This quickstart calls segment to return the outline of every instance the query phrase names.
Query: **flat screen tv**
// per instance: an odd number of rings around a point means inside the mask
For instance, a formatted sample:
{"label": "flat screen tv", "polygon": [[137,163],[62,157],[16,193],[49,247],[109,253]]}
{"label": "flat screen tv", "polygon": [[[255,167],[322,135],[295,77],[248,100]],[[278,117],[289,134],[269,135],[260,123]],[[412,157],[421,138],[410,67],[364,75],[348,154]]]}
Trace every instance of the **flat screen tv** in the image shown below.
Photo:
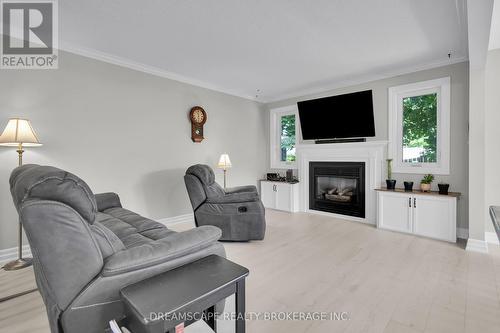
{"label": "flat screen tv", "polygon": [[375,136],[375,130],[373,109],[372,90],[364,91],[298,102],[298,108],[303,140],[341,139],[350,138],[362,138]]}

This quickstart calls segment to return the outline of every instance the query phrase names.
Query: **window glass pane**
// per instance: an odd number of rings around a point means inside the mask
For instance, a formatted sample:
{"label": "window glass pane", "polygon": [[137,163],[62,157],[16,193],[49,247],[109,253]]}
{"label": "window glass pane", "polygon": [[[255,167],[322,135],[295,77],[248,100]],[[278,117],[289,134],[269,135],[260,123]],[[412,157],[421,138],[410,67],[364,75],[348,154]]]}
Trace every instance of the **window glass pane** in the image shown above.
{"label": "window glass pane", "polygon": [[412,163],[433,163],[437,162],[437,93],[418,96],[414,96],[403,98],[403,162]]}
{"label": "window glass pane", "polygon": [[296,160],[295,152],[295,143],[296,145],[295,136],[295,115],[287,115],[281,117],[280,126],[280,150],[281,152],[280,157],[280,161],[291,162]]}

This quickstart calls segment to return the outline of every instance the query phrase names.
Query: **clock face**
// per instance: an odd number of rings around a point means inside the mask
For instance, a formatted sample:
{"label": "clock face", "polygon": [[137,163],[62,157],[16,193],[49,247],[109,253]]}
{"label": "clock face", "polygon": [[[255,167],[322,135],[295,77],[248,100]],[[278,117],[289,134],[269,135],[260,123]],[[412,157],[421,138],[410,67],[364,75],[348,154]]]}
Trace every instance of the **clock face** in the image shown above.
{"label": "clock face", "polygon": [[203,108],[199,106],[194,106],[190,111],[189,117],[191,122],[191,138],[193,142],[200,143],[204,139],[203,134],[203,126],[207,120],[207,116]]}
{"label": "clock face", "polygon": [[197,123],[202,123],[205,117],[203,111],[199,109],[198,109],[193,112],[192,117],[193,121]]}

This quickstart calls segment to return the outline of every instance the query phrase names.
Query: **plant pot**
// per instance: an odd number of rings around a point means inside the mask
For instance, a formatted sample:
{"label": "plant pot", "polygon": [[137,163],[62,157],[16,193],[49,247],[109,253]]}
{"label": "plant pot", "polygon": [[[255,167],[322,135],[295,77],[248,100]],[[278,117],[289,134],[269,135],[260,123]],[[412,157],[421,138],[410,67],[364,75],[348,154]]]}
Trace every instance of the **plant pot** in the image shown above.
{"label": "plant pot", "polygon": [[405,191],[413,191],[413,184],[415,183],[406,181],[404,183],[404,187]]}
{"label": "plant pot", "polygon": [[420,186],[421,191],[424,192],[430,192],[431,188],[431,184],[429,184],[421,183]]}
{"label": "plant pot", "polygon": [[386,181],[387,189],[389,190],[393,190],[395,189],[396,181],[397,180],[391,180],[387,179]]}
{"label": "plant pot", "polygon": [[448,184],[438,184],[439,192],[439,194],[446,195],[448,195],[448,190],[450,185]]}

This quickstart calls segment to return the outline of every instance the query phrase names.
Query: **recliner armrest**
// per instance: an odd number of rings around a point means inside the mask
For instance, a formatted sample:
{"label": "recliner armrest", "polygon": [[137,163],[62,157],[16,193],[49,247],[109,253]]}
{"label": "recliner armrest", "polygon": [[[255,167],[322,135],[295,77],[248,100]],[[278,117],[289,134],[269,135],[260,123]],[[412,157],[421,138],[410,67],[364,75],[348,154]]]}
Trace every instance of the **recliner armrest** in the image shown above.
{"label": "recliner armrest", "polygon": [[101,212],[109,208],[122,207],[118,194],[112,192],[109,192],[105,193],[95,194],[95,198],[97,206],[97,211]]}
{"label": "recliner armrest", "polygon": [[259,201],[260,200],[259,196],[257,192],[240,192],[242,193],[236,192],[238,193],[229,193],[222,196],[211,197],[207,199],[208,204],[209,203],[217,204],[240,203]]}
{"label": "recliner armrest", "polygon": [[106,259],[102,273],[103,276],[110,276],[129,272],[160,264],[174,259],[200,250],[213,244],[221,237],[222,233],[219,228],[212,226],[203,226],[182,232],[170,234],[166,237],[150,243],[130,248],[116,253],[110,256]]}
{"label": "recliner armrest", "polygon": [[225,189],[226,194],[241,193],[258,193],[256,186],[252,185],[248,185],[246,186],[241,186],[230,188]]}

